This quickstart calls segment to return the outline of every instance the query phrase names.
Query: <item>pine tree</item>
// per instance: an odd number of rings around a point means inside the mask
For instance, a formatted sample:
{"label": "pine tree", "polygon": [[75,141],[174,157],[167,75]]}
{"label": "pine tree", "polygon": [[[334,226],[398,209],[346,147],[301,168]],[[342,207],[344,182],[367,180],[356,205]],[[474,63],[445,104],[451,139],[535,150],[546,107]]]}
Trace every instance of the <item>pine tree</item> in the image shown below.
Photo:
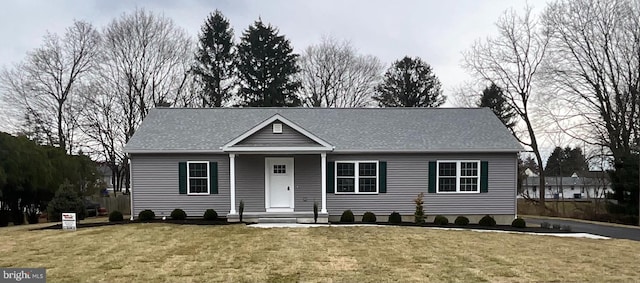
{"label": "pine tree", "polygon": [[294,53],[289,41],[282,35],[278,35],[278,30],[270,25],[265,25],[260,19],[244,31],[238,49],[238,82],[240,87],[239,91],[241,100],[240,105],[247,106],[273,107],[278,106],[301,106],[301,100],[295,95],[300,86],[300,82],[295,79],[295,75],[298,71],[296,60],[298,55]]}
{"label": "pine tree", "polygon": [[394,62],[390,68],[385,73],[383,82],[376,87],[377,95],[373,97],[381,107],[437,107],[441,105],[445,102],[446,98],[442,93],[440,82],[433,72],[431,66],[418,57],[414,58],[406,56],[402,59]]}
{"label": "pine tree", "polygon": [[492,83],[491,85],[483,90],[482,95],[478,104],[479,107],[487,107],[491,109],[507,128],[511,129],[515,126],[516,122],[516,114],[514,110],[507,102],[503,92],[501,88],[496,85]]}
{"label": "pine tree", "polygon": [[224,17],[220,11],[216,10],[214,13],[210,14],[202,27],[199,36],[199,45],[195,55],[195,63],[192,70],[196,75],[202,87],[202,107],[221,107],[230,99],[233,86],[231,81],[234,70],[234,60],[235,54],[233,46],[233,30],[230,26],[229,21]]}
{"label": "pine tree", "polygon": [[545,170],[545,174],[549,176],[568,177],[575,173],[579,174],[589,170],[587,162],[580,147],[573,148],[569,147],[564,148],[556,147],[547,160]]}

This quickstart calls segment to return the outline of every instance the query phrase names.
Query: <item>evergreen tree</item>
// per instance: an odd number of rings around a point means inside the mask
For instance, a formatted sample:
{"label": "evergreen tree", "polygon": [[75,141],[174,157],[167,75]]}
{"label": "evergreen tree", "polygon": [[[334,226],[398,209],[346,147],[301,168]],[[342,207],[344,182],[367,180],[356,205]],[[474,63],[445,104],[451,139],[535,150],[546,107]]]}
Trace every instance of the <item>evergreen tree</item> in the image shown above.
{"label": "evergreen tree", "polygon": [[573,148],[567,147],[566,148],[556,147],[547,160],[545,170],[545,174],[548,176],[569,177],[574,173],[580,174],[582,172],[588,171],[588,165],[580,147]]}
{"label": "evergreen tree", "polygon": [[210,14],[202,27],[199,36],[199,45],[195,55],[195,63],[192,70],[196,75],[201,85],[202,89],[201,99],[203,107],[221,107],[231,96],[231,90],[233,86],[231,82],[234,70],[234,61],[235,53],[233,47],[233,30],[230,26],[229,21],[224,17],[220,11],[216,10],[214,13]]}
{"label": "evergreen tree", "polygon": [[515,126],[516,122],[516,114],[513,108],[508,104],[503,92],[501,88],[496,85],[492,83],[491,85],[483,90],[482,95],[478,104],[479,107],[487,107],[491,109],[507,128],[511,129]]}
{"label": "evergreen tree", "polygon": [[299,71],[296,61],[298,55],[294,53],[289,41],[282,35],[278,35],[278,30],[270,25],[265,25],[260,19],[244,31],[238,49],[238,64],[237,62],[239,90],[241,100],[240,105],[269,107],[280,106],[301,106],[301,100],[295,95],[300,86],[300,82],[295,79],[295,74]]}
{"label": "evergreen tree", "polygon": [[385,73],[383,82],[376,87],[377,95],[373,97],[381,107],[437,107],[441,105],[445,102],[446,98],[442,93],[440,82],[433,72],[431,66],[418,57],[414,58],[406,56],[402,59],[394,62],[390,68]]}

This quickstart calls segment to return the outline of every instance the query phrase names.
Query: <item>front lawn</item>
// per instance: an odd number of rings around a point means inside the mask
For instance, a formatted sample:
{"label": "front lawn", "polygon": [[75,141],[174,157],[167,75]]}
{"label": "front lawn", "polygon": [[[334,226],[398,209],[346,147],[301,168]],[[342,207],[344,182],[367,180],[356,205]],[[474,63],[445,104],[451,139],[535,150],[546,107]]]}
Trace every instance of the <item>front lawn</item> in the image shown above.
{"label": "front lawn", "polygon": [[597,281],[632,281],[640,278],[640,270],[636,267],[640,259],[640,242],[624,240],[598,240],[529,235],[436,230],[414,227],[324,227],[288,229],[278,228],[268,229],[252,228],[241,225],[211,226],[180,225],[153,223],[108,226],[82,229],[75,232],[56,230],[29,231],[27,225],[22,229],[0,228],[0,267],[47,267],[48,282],[156,282],[160,281],[183,282],[266,282],[311,281],[329,282],[434,281]]}

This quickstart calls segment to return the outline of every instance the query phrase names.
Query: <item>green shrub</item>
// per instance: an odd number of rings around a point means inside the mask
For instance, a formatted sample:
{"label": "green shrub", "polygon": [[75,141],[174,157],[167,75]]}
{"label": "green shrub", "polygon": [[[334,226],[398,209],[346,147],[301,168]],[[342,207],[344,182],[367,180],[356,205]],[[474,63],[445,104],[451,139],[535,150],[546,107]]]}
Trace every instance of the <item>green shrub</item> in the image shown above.
{"label": "green shrub", "polygon": [[484,215],[486,216],[482,217],[478,224],[482,226],[496,226],[496,222],[494,218],[489,215]]}
{"label": "green shrub", "polygon": [[27,222],[30,224],[38,224],[38,223],[40,220],[40,213],[38,213],[38,210],[36,206],[34,205],[29,205],[31,206],[27,206],[27,213],[26,211],[27,218]]}
{"label": "green shrub", "polygon": [[144,210],[140,212],[138,216],[139,221],[144,222],[149,222],[155,219],[155,213],[151,210]]}
{"label": "green shrub", "polygon": [[402,223],[402,219],[401,215],[397,212],[395,212],[395,211],[391,213],[388,218],[388,222],[391,223],[397,224]]}
{"label": "green shrub", "polygon": [[353,223],[355,220],[353,212],[351,210],[347,210],[343,212],[340,219],[340,222],[347,223]]}
{"label": "green shrub", "polygon": [[123,221],[123,214],[119,211],[115,210],[110,213],[108,218],[109,222],[114,222]]}
{"label": "green shrub", "polygon": [[9,212],[8,210],[4,210],[0,209],[0,227],[4,227],[8,226],[9,220]]}
{"label": "green shrub", "polygon": [[318,215],[318,203],[314,201],[313,207],[314,219],[314,223],[317,223]]}
{"label": "green shrub", "polygon": [[375,214],[372,212],[366,212],[363,214],[362,221],[364,223],[375,223],[377,220]]}
{"label": "green shrub", "polygon": [[517,228],[526,228],[526,223],[524,219],[521,218],[517,218],[512,221],[511,226]]}
{"label": "green shrub", "polygon": [[414,200],[415,205],[414,222],[420,224],[425,222],[424,207],[423,208],[424,200],[423,202],[424,193],[420,193]]}
{"label": "green shrub", "polygon": [[244,203],[243,200],[240,200],[239,207],[239,221],[242,222],[243,222]]}
{"label": "green shrub", "polygon": [[173,210],[170,215],[171,219],[176,220],[185,220],[187,217],[187,215],[185,211],[181,209],[177,208]]}
{"label": "green shrub", "polygon": [[15,210],[17,211],[12,211],[11,215],[12,217],[12,221],[14,225],[20,225],[24,224],[25,220],[25,216],[23,212],[19,210]]}
{"label": "green shrub", "polygon": [[203,219],[209,221],[213,221],[217,220],[218,216],[217,212],[213,209],[207,209],[204,214],[203,217]]}
{"label": "green shrub", "polygon": [[547,229],[551,229],[551,224],[548,222],[542,222],[540,226],[542,227],[540,228]]}
{"label": "green shrub", "polygon": [[447,217],[441,215],[437,215],[434,219],[434,224],[437,225],[444,226],[448,224],[448,222],[449,222]]}
{"label": "green shrub", "polygon": [[457,225],[464,226],[468,225],[470,221],[469,220],[467,217],[463,216],[459,216],[454,220],[454,224]]}
{"label": "green shrub", "polygon": [[78,220],[83,220],[86,215],[86,210],[84,202],[82,198],[71,186],[67,184],[68,185],[61,185],[59,189],[56,192],[53,198],[49,203],[47,207],[47,211],[49,220],[54,222],[61,221],[61,213],[70,213],[75,212]]}

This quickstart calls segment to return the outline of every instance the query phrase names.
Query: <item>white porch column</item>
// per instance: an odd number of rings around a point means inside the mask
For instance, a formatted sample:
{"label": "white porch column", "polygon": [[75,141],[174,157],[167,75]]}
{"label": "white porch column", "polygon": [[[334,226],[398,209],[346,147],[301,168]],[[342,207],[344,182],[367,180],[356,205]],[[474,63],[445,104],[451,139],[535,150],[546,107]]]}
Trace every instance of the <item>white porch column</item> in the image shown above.
{"label": "white porch column", "polygon": [[230,210],[229,214],[236,214],[235,201],[235,195],[236,191],[235,186],[235,154],[229,154],[230,162]]}
{"label": "white porch column", "polygon": [[321,153],[321,194],[322,198],[321,205],[321,213],[327,213],[326,204],[326,157],[326,153]]}

